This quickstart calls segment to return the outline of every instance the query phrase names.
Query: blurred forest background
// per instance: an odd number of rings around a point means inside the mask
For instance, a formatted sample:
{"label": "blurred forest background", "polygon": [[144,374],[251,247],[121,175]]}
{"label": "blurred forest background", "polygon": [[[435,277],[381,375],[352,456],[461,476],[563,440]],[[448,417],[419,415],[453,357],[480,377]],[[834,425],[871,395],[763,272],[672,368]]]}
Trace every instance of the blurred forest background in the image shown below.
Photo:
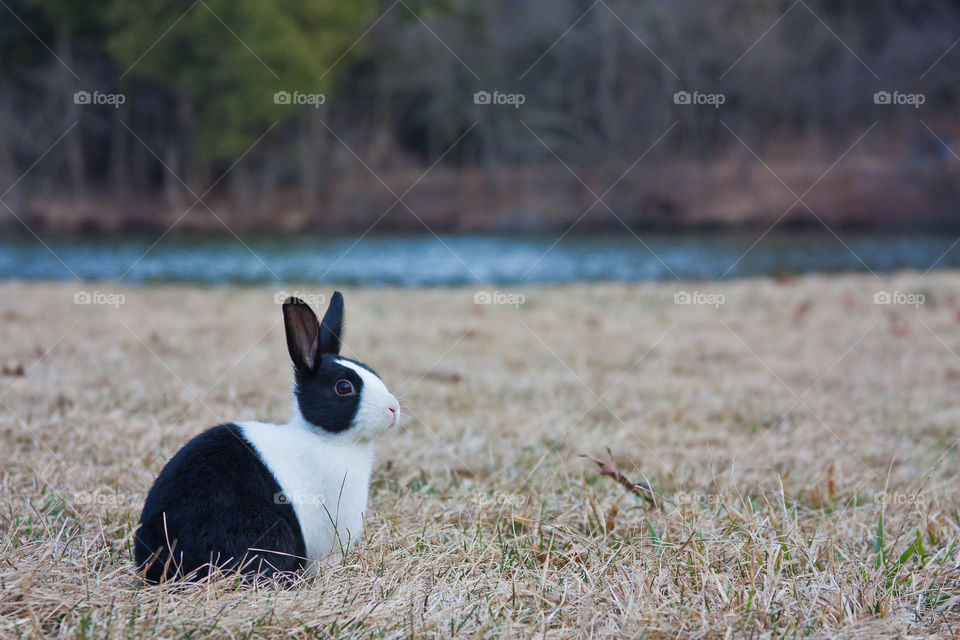
{"label": "blurred forest background", "polygon": [[[111,0],[97,4],[59,0],[3,0],[0,10],[0,192],[0,227],[12,231],[25,225],[48,232],[121,232],[159,229],[198,230],[245,230],[346,232],[376,227],[385,231],[546,231],[577,224],[577,230],[678,229],[764,226],[782,217],[785,227],[819,226],[810,210],[836,228],[908,229],[958,227],[960,108],[960,1],[722,1],[538,0],[312,0],[306,3],[259,0]],[[876,91],[923,94],[923,105],[875,104]],[[724,95],[720,106],[675,103],[677,91]],[[477,104],[478,91],[521,95],[522,104]],[[276,92],[322,97],[306,104],[278,103]]]}

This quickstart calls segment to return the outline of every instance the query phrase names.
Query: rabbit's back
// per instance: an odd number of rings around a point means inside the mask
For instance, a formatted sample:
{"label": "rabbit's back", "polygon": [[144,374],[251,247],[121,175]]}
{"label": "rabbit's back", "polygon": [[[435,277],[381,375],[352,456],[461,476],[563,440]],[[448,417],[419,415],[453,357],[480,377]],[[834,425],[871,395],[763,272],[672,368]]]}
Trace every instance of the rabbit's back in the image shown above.
{"label": "rabbit's back", "polygon": [[148,494],[135,539],[135,559],[138,567],[147,567],[145,575],[150,582],[157,582],[197,571],[196,577],[206,576],[209,563],[229,571],[241,568],[245,573],[269,575],[300,570],[306,555],[303,536],[293,507],[284,499],[280,486],[237,424],[224,424],[209,429],[194,438],[168,462]]}

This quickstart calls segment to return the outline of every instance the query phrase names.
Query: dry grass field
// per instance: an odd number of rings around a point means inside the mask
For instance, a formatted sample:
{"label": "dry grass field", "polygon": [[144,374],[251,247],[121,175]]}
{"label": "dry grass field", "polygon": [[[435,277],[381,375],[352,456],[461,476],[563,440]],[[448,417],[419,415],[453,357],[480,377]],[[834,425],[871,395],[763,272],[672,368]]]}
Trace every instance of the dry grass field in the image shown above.
{"label": "dry grass field", "polygon": [[[518,288],[524,304],[475,305],[473,289],[345,289],[348,326],[344,353],[373,365],[401,399],[409,424],[379,443],[364,540],[344,561],[291,589],[238,587],[229,577],[190,587],[144,587],[133,572],[131,539],[146,492],[165,461],[193,435],[211,424],[240,419],[287,420],[291,382],[276,287],[113,287],[109,285],[0,283],[0,636],[140,637],[650,637],[952,637],[960,633],[960,272],[807,278],[731,282]],[[584,454],[609,464],[608,447],[622,475],[653,487],[654,503],[625,489]],[[673,303],[678,289],[718,296],[719,305]],[[329,297],[331,287],[285,287],[284,292]],[[893,305],[874,304],[877,291],[900,292]],[[92,304],[74,304],[78,291],[97,292]]]}

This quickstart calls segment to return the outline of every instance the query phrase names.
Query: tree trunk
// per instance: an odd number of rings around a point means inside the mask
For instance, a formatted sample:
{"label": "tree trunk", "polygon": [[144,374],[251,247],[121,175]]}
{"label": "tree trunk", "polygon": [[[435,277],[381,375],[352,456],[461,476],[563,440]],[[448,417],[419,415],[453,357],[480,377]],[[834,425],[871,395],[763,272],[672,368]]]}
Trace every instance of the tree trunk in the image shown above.
{"label": "tree trunk", "polygon": [[315,217],[320,208],[320,200],[325,176],[323,163],[324,147],[326,140],[325,131],[320,123],[326,116],[326,105],[321,105],[319,109],[312,109],[306,114],[304,125],[307,134],[302,137],[300,148],[300,169],[299,173],[301,185],[302,200],[311,217]]}
{"label": "tree trunk", "polygon": [[[65,65],[59,65],[59,91],[67,105],[65,122],[62,129],[66,130],[71,124],[80,120],[82,105],[77,104],[74,97],[77,89],[76,81],[67,67],[72,67],[72,49],[68,33],[62,26],[57,32],[57,44],[58,56],[64,61]],[[85,156],[83,146],[82,125],[78,124],[66,137],[64,141],[66,148],[68,171],[72,194],[75,200],[85,200],[86,193]]]}
{"label": "tree trunk", "polygon": [[113,124],[111,135],[109,165],[109,182],[111,192],[124,196],[130,192],[130,169],[128,165],[130,148],[128,144],[129,134],[121,124],[122,117],[118,116],[113,119]]}
{"label": "tree trunk", "polygon": [[[14,137],[13,133],[16,120],[12,112],[12,108],[8,108],[6,100],[0,106],[0,197],[17,215],[21,215],[22,198],[18,195],[23,191],[17,188],[10,189],[9,193],[5,193],[17,179],[18,175],[14,153]],[[13,220],[4,207],[0,205],[0,219],[6,222]],[[9,96],[7,88],[3,87],[0,91],[0,95]]]}

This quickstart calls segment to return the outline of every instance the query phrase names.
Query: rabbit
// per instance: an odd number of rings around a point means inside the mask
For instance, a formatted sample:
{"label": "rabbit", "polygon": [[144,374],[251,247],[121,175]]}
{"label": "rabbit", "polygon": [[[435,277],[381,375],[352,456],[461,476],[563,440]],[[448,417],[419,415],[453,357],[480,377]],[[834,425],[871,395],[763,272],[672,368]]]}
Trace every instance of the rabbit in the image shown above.
{"label": "rabbit", "polygon": [[209,575],[211,570],[238,571],[246,578],[290,578],[303,570],[315,572],[319,561],[336,561],[359,538],[362,528],[374,458],[373,441],[400,424],[400,403],[370,367],[340,355],[344,310],[343,295],[336,291],[320,324],[310,307],[300,299],[288,298],[283,305],[286,340],[294,371],[292,418],[284,425],[252,421],[220,424],[193,438],[165,465],[146,498],[135,539],[134,552],[136,567],[148,582],[156,583],[178,578],[198,579]]}

